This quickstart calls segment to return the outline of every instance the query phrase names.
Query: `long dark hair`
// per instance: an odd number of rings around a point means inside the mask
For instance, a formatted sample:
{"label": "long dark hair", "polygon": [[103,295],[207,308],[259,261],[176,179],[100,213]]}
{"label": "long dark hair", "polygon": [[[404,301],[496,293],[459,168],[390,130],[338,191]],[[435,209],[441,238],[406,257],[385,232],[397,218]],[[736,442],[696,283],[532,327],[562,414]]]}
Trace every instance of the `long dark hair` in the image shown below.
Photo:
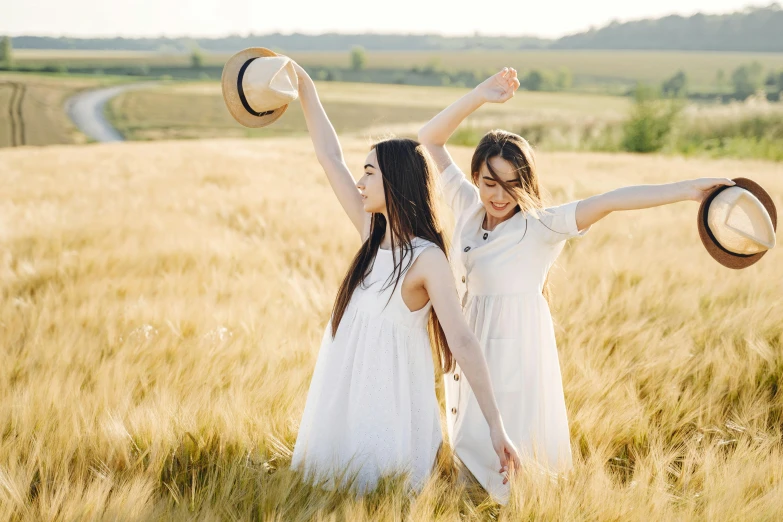
{"label": "long dark hair", "polygon": [[[413,262],[412,238],[417,237],[430,241],[447,254],[445,242],[435,209],[436,193],[432,164],[426,151],[418,142],[410,139],[393,138],[378,142],[372,147],[376,152],[383,183],[394,264],[394,269],[387,283],[386,289],[393,284],[395,291],[405,272]],[[340,286],[332,309],[332,335],[335,336],[346,309],[357,286],[363,283],[371,268],[387,228],[387,219],[382,213],[372,213],[370,233],[358,251]],[[431,309],[428,328],[433,347],[438,355],[441,368],[445,371],[453,370],[454,361],[443,331],[435,312]]]}

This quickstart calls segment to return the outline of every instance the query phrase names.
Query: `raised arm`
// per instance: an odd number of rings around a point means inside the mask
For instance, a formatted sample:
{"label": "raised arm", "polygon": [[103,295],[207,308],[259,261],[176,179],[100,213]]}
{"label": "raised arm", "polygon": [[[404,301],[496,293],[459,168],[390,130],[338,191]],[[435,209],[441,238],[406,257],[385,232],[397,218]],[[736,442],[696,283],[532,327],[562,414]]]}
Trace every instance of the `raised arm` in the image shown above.
{"label": "raised arm", "polygon": [[444,253],[436,248],[430,248],[421,253],[417,262],[419,266],[418,273],[446,336],[451,351],[474,392],[481,410],[489,426],[493,447],[498,455],[502,467],[501,471],[513,470],[519,466],[519,454],[506,434],[493,390],[489,370],[478,340],[465,321],[457,296],[457,291],[448,261]]}
{"label": "raised arm", "polygon": [[734,182],[726,178],[700,178],[673,183],[656,185],[641,185],[625,187],[587,198],[579,202],[576,208],[576,222],[578,230],[584,230],[612,212],[641,209],[664,205],[681,201],[691,200],[699,202],[717,186],[726,185],[734,185]]}
{"label": "raised arm", "polygon": [[445,146],[449,138],[466,118],[485,103],[502,103],[513,97],[514,93],[520,84],[515,69],[506,67],[480,84],[470,92],[459,99],[442,111],[420,129],[418,136],[419,141],[425,146],[437,165],[440,172],[444,170],[453,162]]}
{"label": "raised arm", "polygon": [[334,128],[328,118],[320,101],[313,81],[300,65],[293,63],[298,76],[299,96],[309,133],[314,146],[317,159],[323,168],[333,190],[344,210],[361,236],[364,232],[367,214],[364,210],[360,193],[356,186],[355,180],[345,162],[340,144]]}

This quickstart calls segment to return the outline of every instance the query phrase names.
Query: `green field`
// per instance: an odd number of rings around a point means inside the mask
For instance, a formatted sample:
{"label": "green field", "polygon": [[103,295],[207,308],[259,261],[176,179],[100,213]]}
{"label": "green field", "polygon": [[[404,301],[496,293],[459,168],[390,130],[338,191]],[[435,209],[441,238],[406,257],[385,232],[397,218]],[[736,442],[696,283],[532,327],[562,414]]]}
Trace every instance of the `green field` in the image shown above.
{"label": "green field", "polygon": [[[264,136],[307,133],[307,129],[299,103],[292,103],[284,116],[268,129],[249,130],[239,125],[229,116],[222,98],[219,84],[210,81],[170,85],[122,94],[110,103],[110,117],[114,125],[130,140],[143,140],[169,138]],[[359,132],[367,135],[391,132],[401,135],[415,135],[420,126],[468,90],[455,88],[319,82],[318,89],[325,108],[338,132]],[[574,122],[596,119],[616,121],[622,118],[630,104],[626,98],[586,94],[521,92],[507,104],[486,106],[467,121],[469,125],[515,128],[529,123],[565,121]]]}
{"label": "green field", "polygon": [[[451,143],[472,146],[490,128],[503,128],[524,136],[537,148],[549,150],[575,150],[610,151],[629,150],[623,145],[624,125],[631,114],[631,99],[625,97],[573,92],[536,92],[520,90],[512,100],[502,105],[487,104],[469,118],[453,136]],[[294,136],[307,134],[306,125],[299,103],[292,103],[287,112],[275,125],[262,129],[247,129],[234,121],[225,108],[218,81],[190,81],[186,82],[164,82],[158,87],[125,93],[111,101],[106,110],[109,119],[128,140],[193,139],[205,138]],[[751,99],[743,103],[715,104],[689,103],[676,120],[667,140],[659,150],[669,153],[783,160],[783,104]],[[333,124],[341,135],[352,134],[367,138],[391,134],[414,137],[421,125],[466,92],[465,88],[334,82],[317,82],[321,98]],[[65,144],[82,142],[87,139],[73,127],[65,113],[65,100],[80,90],[135,79],[125,76],[90,76],[18,74],[0,74],[0,106],[8,116],[0,117],[0,146]],[[20,102],[18,84],[26,89]]]}
{"label": "green field", "polygon": [[[754,61],[760,62],[765,70],[783,70],[783,53],[688,52],[676,51],[588,51],[556,50],[482,51],[452,52],[367,52],[367,68],[404,70],[432,65],[451,71],[462,70],[479,71],[483,74],[506,65],[514,67],[523,73],[532,69],[553,70],[567,68],[573,73],[575,88],[588,89],[592,86],[612,84],[628,85],[637,81],[659,83],[682,68],[688,74],[692,88],[697,91],[714,91],[716,74],[722,69],[727,79],[737,66]],[[187,67],[190,63],[190,55],[124,51],[89,51],[17,50],[13,53],[19,66],[42,66],[54,64],[69,67],[112,67],[120,65],[144,67]],[[349,52],[291,52],[291,56],[306,67],[350,68]],[[204,67],[221,67],[229,55],[220,54],[204,54]]]}

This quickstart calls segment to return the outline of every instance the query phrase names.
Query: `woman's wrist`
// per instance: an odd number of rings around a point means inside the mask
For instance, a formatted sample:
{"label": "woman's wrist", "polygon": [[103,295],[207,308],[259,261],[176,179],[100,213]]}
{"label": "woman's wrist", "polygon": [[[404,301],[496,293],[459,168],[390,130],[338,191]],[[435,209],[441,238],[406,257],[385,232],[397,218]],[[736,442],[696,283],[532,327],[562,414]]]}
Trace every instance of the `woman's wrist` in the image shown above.
{"label": "woman's wrist", "polygon": [[683,181],[675,182],[676,190],[677,197],[679,201],[685,201],[694,200],[694,196],[692,184],[687,180]]}
{"label": "woman's wrist", "polygon": [[498,430],[503,431],[504,427],[501,415],[499,410],[497,410],[490,417],[488,420],[489,427],[491,432],[497,432]]}
{"label": "woman's wrist", "polygon": [[474,103],[478,106],[482,105],[487,102],[486,96],[481,88],[480,84],[470,92],[467,96],[472,96]]}

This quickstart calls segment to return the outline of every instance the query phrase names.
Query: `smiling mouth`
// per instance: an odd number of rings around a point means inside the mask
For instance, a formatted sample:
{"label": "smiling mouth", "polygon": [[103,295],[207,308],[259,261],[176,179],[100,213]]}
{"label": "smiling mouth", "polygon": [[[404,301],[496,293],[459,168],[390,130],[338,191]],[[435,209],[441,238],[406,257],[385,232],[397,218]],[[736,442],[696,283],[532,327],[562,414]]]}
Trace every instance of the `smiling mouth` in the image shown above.
{"label": "smiling mouth", "polygon": [[502,204],[498,204],[494,202],[490,202],[493,209],[500,211],[505,210],[509,204],[508,202]]}

